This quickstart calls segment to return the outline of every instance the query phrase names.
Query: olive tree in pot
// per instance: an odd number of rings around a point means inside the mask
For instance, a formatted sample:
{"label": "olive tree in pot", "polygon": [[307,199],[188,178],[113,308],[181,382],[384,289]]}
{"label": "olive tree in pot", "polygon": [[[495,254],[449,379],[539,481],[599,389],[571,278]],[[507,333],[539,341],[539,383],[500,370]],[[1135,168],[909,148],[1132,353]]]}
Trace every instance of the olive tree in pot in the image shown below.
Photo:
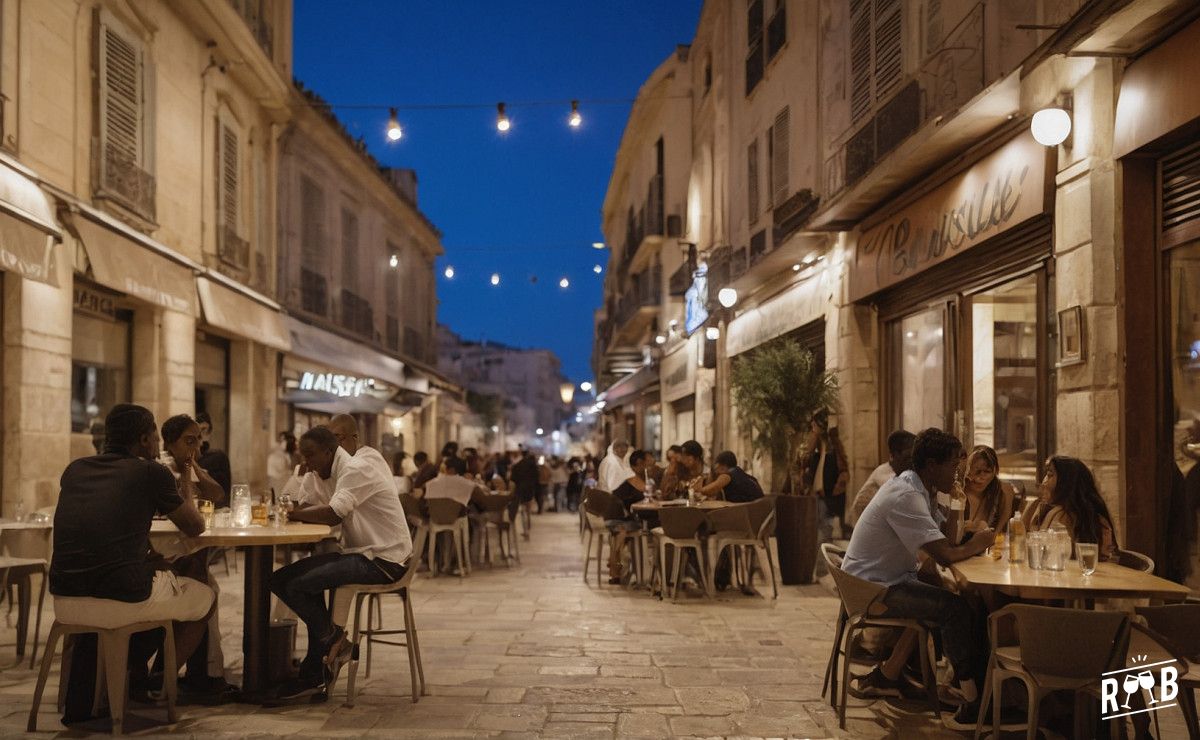
{"label": "olive tree in pot", "polygon": [[741,428],[750,432],[752,446],[757,456],[769,458],[771,464],[770,491],[784,493],[777,500],[777,535],[781,576],[786,585],[812,582],[817,546],[817,500],[807,492],[797,472],[797,454],[815,413],[838,407],[838,386],[836,377],[817,364],[815,356],[793,339],[777,339],[763,345],[732,363],[731,388]]}

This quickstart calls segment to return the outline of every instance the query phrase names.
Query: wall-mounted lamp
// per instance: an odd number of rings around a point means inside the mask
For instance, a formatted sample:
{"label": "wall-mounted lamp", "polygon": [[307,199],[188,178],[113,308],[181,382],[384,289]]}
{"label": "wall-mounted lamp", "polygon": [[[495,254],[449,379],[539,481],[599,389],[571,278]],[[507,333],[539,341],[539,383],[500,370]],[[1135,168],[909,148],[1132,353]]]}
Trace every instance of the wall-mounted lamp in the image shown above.
{"label": "wall-mounted lamp", "polygon": [[737,303],[738,297],[737,291],[733,288],[727,287],[721,289],[718,293],[718,300],[721,306],[725,308],[731,308]]}
{"label": "wall-mounted lamp", "polygon": [[707,327],[705,331],[705,336],[707,340],[714,341],[718,339],[720,335],[720,329],[717,327]]}
{"label": "wall-mounted lamp", "polygon": [[1036,141],[1044,146],[1057,146],[1063,143],[1070,135],[1072,128],[1072,120],[1069,112],[1066,108],[1054,107],[1041,109],[1033,115],[1031,122],[1031,131]]}

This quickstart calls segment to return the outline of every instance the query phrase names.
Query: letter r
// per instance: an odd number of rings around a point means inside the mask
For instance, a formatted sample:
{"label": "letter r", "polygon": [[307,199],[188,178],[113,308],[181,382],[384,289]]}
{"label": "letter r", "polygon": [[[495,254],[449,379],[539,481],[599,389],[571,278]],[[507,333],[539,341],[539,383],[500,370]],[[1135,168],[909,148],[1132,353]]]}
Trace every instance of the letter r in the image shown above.
{"label": "letter r", "polygon": [[1102,701],[1101,714],[1104,715],[1117,712],[1118,708],[1117,698],[1118,686],[1118,680],[1114,678],[1104,678],[1102,681]]}

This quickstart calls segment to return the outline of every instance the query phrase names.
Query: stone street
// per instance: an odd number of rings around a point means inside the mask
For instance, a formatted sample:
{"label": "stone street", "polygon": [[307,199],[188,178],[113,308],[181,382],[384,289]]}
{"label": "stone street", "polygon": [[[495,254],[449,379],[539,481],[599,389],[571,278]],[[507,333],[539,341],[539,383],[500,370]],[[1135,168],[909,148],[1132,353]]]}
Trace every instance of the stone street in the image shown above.
{"label": "stone street", "polygon": [[[574,515],[548,514],[535,518],[531,541],[522,543],[520,567],[476,568],[468,578],[419,576],[414,589],[414,604],[429,694],[412,705],[405,649],[377,646],[370,679],[362,679],[355,708],[344,707],[344,679],[329,703],[275,710],[243,705],[181,708],[181,721],[172,728],[154,727],[164,713],[135,704],[129,729],[201,737],[301,736],[306,737],[663,737],[667,736],[882,737],[899,725],[904,735],[951,736],[925,714],[906,714],[886,703],[851,708],[846,732],[838,731],[836,715],[819,695],[838,603],[824,585],[783,588],[777,600],[732,593],[710,602],[692,591],[673,604],[634,590],[581,581],[581,548]],[[23,732],[35,677],[26,664],[0,672],[0,737]],[[240,635],[242,578],[219,567],[226,656],[235,682],[240,668]],[[39,720],[42,737],[63,729],[52,705],[58,680],[56,666]],[[385,601],[384,625],[403,625],[400,601]],[[7,630],[0,652],[11,663],[13,631]]]}

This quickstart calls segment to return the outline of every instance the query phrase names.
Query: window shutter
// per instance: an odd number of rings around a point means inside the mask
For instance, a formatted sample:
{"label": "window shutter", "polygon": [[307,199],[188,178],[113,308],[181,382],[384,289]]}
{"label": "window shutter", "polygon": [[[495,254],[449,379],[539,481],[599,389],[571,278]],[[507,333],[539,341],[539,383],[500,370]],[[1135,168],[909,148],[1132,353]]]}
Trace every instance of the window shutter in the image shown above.
{"label": "window shutter", "polygon": [[239,143],[236,129],[222,122],[218,124],[219,146],[219,207],[221,211],[220,222],[237,234],[241,234],[239,215],[240,194]]}
{"label": "window shutter", "polygon": [[303,267],[324,272],[324,234],[325,212],[324,194],[316,183],[304,176],[301,181],[301,244],[302,252],[301,259]]}
{"label": "window shutter", "polygon": [[852,121],[858,122],[871,110],[871,59],[872,53],[871,42],[872,0],[851,0],[850,9],[850,100]]}
{"label": "window shutter", "polygon": [[758,153],[758,142],[756,138],[750,144],[747,151],[748,155],[748,181],[747,185],[749,217],[749,223],[753,224],[757,219],[760,213],[760,199]]}
{"label": "window shutter", "polygon": [[116,29],[110,23],[102,22],[99,29],[100,117],[100,130],[106,157],[117,157],[123,162],[143,167],[144,101],[143,53],[137,42]]}
{"label": "window shutter", "polygon": [[343,209],[342,214],[342,275],[343,289],[356,292],[358,287],[357,262],[358,234],[358,220],[356,214],[347,209]]}
{"label": "window shutter", "polygon": [[1195,143],[1171,153],[1160,161],[1162,190],[1162,232],[1168,233],[1174,230],[1193,226],[1200,218],[1200,143]]}
{"label": "window shutter", "polygon": [[880,101],[886,98],[901,82],[903,75],[902,52],[902,25],[901,0],[875,0],[874,37],[874,56],[875,100]]}
{"label": "window shutter", "polygon": [[778,114],[773,127],[772,164],[772,178],[771,182],[772,196],[772,203],[777,206],[787,199],[789,192],[789,148],[790,118],[789,107],[784,107]]}

